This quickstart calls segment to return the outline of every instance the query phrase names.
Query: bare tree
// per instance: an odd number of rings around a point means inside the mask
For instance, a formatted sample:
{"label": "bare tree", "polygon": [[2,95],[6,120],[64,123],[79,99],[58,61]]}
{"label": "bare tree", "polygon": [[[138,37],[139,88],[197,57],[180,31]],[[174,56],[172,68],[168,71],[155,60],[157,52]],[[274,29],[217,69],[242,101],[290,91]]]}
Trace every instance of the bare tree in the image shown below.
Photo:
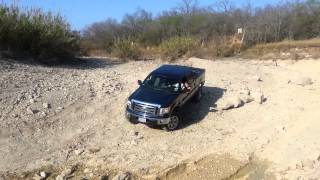
{"label": "bare tree", "polygon": [[232,11],[230,10],[234,9],[234,4],[229,0],[220,0],[216,2],[216,4],[218,8],[219,9],[226,13]]}
{"label": "bare tree", "polygon": [[183,14],[189,14],[189,15],[194,13],[198,8],[198,1],[196,0],[181,0],[183,1],[179,4],[177,9]]}

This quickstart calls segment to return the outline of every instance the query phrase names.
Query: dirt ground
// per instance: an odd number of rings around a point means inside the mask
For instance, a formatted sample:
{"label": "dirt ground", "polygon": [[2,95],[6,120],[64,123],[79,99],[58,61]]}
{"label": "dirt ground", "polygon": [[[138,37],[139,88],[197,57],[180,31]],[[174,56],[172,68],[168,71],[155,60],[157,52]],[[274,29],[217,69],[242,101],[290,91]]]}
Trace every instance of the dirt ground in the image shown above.
{"label": "dirt ground", "polygon": [[[184,123],[180,129],[172,132],[151,128],[141,124],[133,125],[127,122],[124,116],[126,98],[138,87],[137,80],[145,78],[149,72],[161,65],[162,61],[144,61],[121,63],[104,59],[89,58],[80,65],[74,65],[57,67],[35,66],[31,64],[21,64],[8,60],[0,60],[0,175],[0,179],[27,179],[42,171],[46,172],[49,179],[53,179],[65,169],[73,167],[72,179],[100,179],[113,177],[122,172],[129,172],[135,179],[300,179],[320,179],[320,64],[320,60],[280,61],[260,61],[237,59],[224,59],[212,61],[193,58],[178,63],[206,69],[206,81],[203,98],[200,103],[188,103],[183,111]],[[253,101],[228,110],[221,110],[220,104],[247,93],[263,95],[263,102]]]}

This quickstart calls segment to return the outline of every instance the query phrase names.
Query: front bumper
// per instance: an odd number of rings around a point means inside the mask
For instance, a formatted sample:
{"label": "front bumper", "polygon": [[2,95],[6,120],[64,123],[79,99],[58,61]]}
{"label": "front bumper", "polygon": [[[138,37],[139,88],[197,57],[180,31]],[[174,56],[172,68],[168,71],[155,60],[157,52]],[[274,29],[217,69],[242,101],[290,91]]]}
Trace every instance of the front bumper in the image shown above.
{"label": "front bumper", "polygon": [[[134,121],[138,123],[141,123],[153,125],[165,125],[169,123],[170,119],[169,115],[161,116],[149,116],[145,114],[141,114],[134,111],[130,109],[126,108],[126,116],[129,120]],[[142,119],[143,119],[143,121],[139,120]]]}

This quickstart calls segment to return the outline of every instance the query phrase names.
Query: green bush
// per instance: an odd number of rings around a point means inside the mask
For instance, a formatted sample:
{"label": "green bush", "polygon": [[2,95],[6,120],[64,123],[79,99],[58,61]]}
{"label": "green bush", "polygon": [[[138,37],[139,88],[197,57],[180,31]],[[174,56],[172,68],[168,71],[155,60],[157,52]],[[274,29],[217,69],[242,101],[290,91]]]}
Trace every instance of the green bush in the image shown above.
{"label": "green bush", "polygon": [[115,42],[114,45],[112,53],[117,57],[126,60],[138,60],[141,56],[141,52],[137,44],[132,41],[128,40],[119,40]]}
{"label": "green bush", "polygon": [[71,31],[70,26],[62,16],[43,12],[39,9],[30,9],[22,10],[18,7],[11,6],[11,8],[0,4],[0,50],[8,51],[16,55],[21,53],[25,55],[27,54],[42,62],[47,62],[53,59],[60,59],[66,58],[65,60],[76,55],[79,51],[79,43],[80,37],[78,33]]}
{"label": "green bush", "polygon": [[197,44],[194,38],[190,37],[174,37],[164,41],[160,44],[161,54],[162,58],[165,59],[169,60],[171,61],[181,57],[189,53],[195,48]]}

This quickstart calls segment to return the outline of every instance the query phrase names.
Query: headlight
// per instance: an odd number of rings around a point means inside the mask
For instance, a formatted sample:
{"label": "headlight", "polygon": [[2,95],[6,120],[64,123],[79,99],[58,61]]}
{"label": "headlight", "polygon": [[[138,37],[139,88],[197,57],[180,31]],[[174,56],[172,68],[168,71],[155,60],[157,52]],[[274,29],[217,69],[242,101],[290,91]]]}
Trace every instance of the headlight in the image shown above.
{"label": "headlight", "polygon": [[160,108],[159,113],[161,115],[162,115],[170,113],[170,107],[166,107],[168,108]]}
{"label": "headlight", "polygon": [[132,109],[132,104],[130,100],[128,100],[127,103],[127,107],[130,109]]}

